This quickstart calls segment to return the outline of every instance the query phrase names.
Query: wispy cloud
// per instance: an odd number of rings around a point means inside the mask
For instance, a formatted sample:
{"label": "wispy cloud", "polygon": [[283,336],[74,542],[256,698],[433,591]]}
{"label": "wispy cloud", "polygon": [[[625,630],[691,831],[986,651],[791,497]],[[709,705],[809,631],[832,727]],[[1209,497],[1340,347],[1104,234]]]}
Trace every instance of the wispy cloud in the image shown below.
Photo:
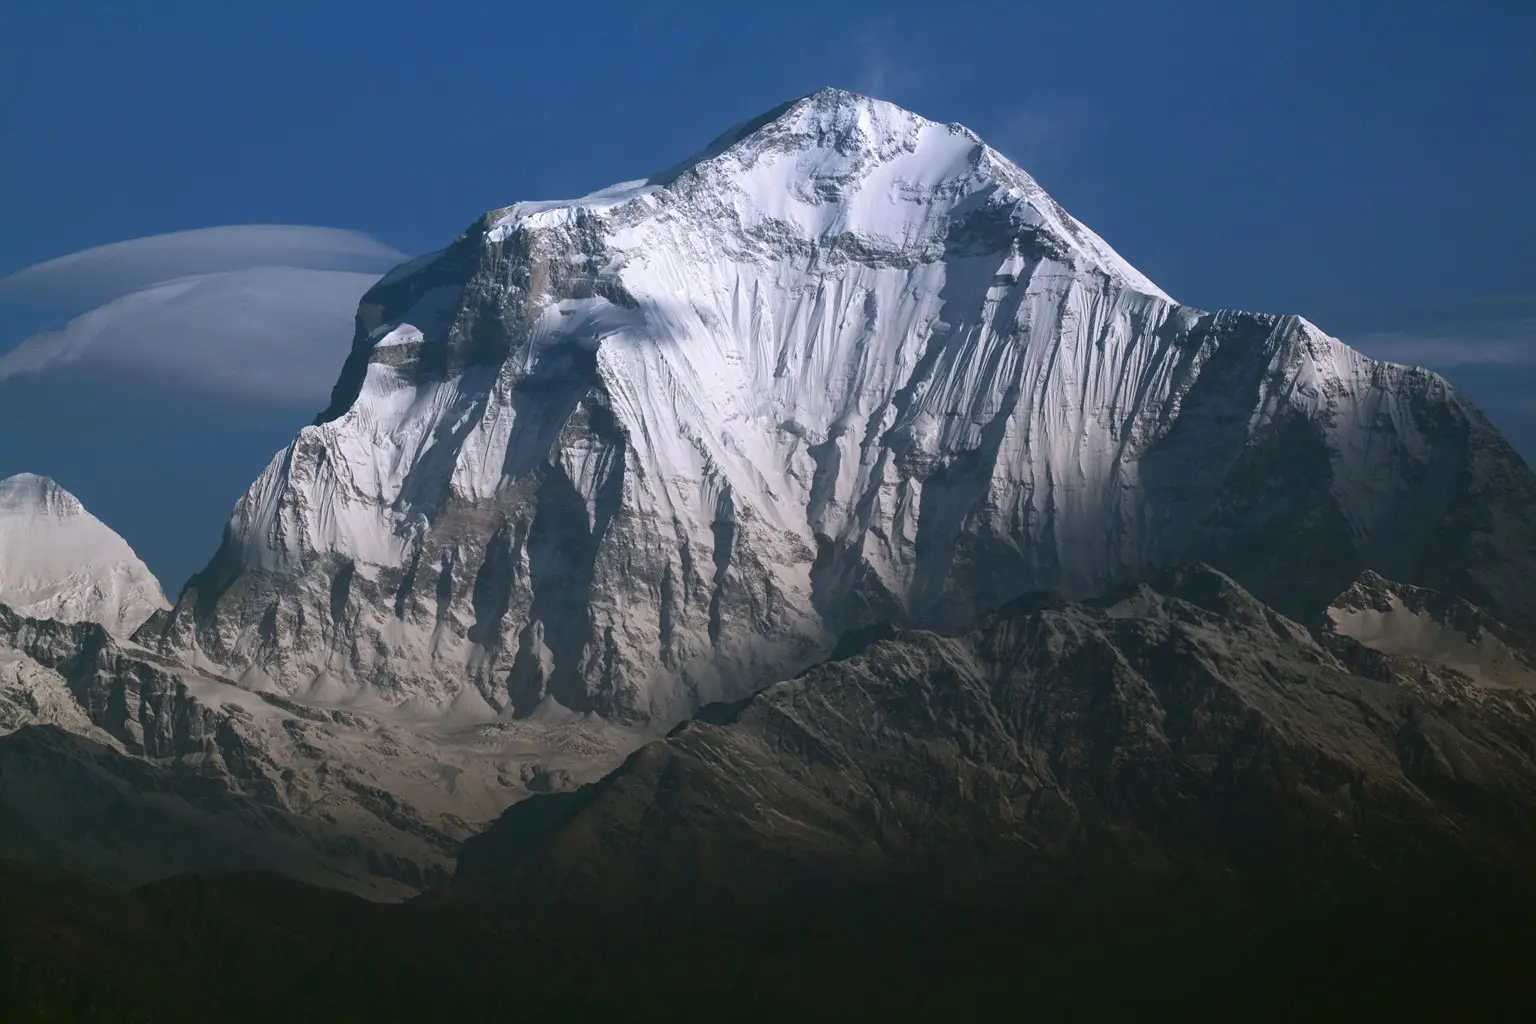
{"label": "wispy cloud", "polygon": [[1523,291],[1521,292],[1509,292],[1474,296],[1463,301],[1464,305],[1470,306],[1493,307],[1516,307],[1523,306],[1536,307],[1536,291]]}
{"label": "wispy cloud", "polygon": [[238,225],[136,239],[98,247],[37,264],[0,280],[0,300],[71,305],[75,311],[99,302],[58,329],[32,334],[0,356],[0,389],[20,387],[26,378],[110,373],[115,382],[152,381],[161,394],[167,388],[201,396],[224,395],[266,405],[322,406],[348,351],[357,301],[385,269],[405,258],[393,248],[358,232],[301,226]]}
{"label": "wispy cloud", "polygon": [[1015,106],[982,131],[987,142],[1025,170],[1035,175],[1045,175],[1061,169],[1091,143],[1100,127],[1102,115],[1091,107],[1068,98],[1053,98]]}
{"label": "wispy cloud", "polygon": [[899,102],[922,86],[923,74],[920,64],[890,31],[881,27],[870,27],[860,32],[851,42],[852,65],[847,69],[849,88],[858,93],[876,98]]}
{"label": "wispy cloud", "polygon": [[1391,362],[1432,368],[1483,365],[1536,365],[1536,321],[1519,321],[1493,330],[1482,328],[1464,334],[1395,332],[1369,334],[1352,338],[1352,346],[1368,355]]}

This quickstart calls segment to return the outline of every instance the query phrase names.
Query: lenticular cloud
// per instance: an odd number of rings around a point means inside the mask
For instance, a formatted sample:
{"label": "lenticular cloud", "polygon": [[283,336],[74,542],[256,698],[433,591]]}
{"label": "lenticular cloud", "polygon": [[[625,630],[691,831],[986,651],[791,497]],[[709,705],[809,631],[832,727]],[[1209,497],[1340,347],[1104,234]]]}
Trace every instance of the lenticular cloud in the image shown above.
{"label": "lenticular cloud", "polygon": [[191,393],[222,395],[265,404],[322,405],[348,349],[357,301],[382,272],[405,256],[365,234],[337,229],[278,225],[236,225],[141,238],[93,248],[31,266],[0,281],[0,300],[78,311],[90,305],[59,329],[36,333],[0,356],[0,389],[29,376],[105,372],[117,379],[152,378],[158,386]]}
{"label": "lenticular cloud", "polygon": [[342,229],[293,225],[231,225],[137,238],[91,248],[39,263],[0,279],[0,299],[67,307],[77,311],[158,283],[189,276],[271,266],[381,273],[405,259],[405,255],[364,233]]}
{"label": "lenticular cloud", "polygon": [[68,368],[109,371],[115,376],[151,375],[162,385],[281,403],[321,407],[350,345],[353,313],[360,297],[377,278],[376,274],[277,267],[262,267],[177,279],[136,290],[71,320],[63,329],[34,335],[0,358],[0,385],[22,375],[47,373]]}

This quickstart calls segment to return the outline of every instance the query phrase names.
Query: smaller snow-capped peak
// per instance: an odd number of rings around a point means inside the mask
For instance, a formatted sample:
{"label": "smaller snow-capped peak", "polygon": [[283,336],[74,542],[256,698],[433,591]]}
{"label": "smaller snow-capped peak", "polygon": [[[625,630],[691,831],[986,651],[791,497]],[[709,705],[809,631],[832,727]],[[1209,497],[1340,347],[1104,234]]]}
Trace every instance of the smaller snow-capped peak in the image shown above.
{"label": "smaller snow-capped peak", "polygon": [[68,519],[84,513],[84,508],[76,498],[49,478],[27,472],[0,480],[0,515],[45,515],[60,519]]}
{"label": "smaller snow-capped peak", "polygon": [[51,479],[26,472],[0,481],[0,602],[23,616],[69,621],[93,621],[124,637],[154,613],[170,606],[156,578],[121,537],[85,509],[77,498]]}

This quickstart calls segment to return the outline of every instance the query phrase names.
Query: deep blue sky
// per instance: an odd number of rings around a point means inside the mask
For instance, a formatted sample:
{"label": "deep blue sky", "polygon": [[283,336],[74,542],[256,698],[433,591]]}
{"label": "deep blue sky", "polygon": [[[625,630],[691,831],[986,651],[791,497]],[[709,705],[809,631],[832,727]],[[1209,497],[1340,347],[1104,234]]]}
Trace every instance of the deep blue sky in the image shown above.
{"label": "deep blue sky", "polygon": [[[828,83],[880,96],[936,119],[963,121],[1030,170],[1057,199],[1175,297],[1197,305],[1301,313],[1363,349],[1436,366],[1478,400],[1529,458],[1536,454],[1536,60],[1536,4],[1518,0],[1294,2],[816,3],[563,3],[100,3],[9,0],[0,9],[0,274],[102,243],[210,226],[275,223],[356,229],[412,255],[444,245],[482,211],[521,200],[570,196],[671,165],[732,123]],[[151,402],[156,415],[115,414],[114,390],[147,386],[101,373],[16,397],[0,420],[0,476],[25,469],[54,475],[132,542],[173,592],[210,555],[230,504],[272,453],[316,411],[311,400],[231,402],[179,392]],[[87,308],[45,310],[14,295],[0,301],[0,351]]]}

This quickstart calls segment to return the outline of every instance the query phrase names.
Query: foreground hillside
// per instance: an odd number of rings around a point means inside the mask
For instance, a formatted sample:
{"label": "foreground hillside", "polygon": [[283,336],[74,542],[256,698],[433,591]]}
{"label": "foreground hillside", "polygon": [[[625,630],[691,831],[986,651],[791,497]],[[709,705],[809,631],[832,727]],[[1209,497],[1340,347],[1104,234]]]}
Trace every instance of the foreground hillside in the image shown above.
{"label": "foreground hillside", "polygon": [[0,864],[0,1010],[8,1021],[210,1021],[548,1020],[615,1012],[650,1019],[959,1019],[1005,1015],[1010,1019],[1507,1019],[1536,1009],[1524,978],[1535,902],[1511,899],[1453,876],[1413,893],[1377,888],[1340,902],[1209,904],[1178,890],[1137,898],[1113,888],[1023,910],[1015,905],[990,915],[949,910],[918,913],[900,902],[871,902],[854,916],[808,919],[797,928],[698,931],[601,927],[602,922],[508,918],[466,908],[386,907],[267,875],[184,878],[127,893],[48,871]]}
{"label": "foreground hillside", "polygon": [[[847,639],[837,659],[735,706],[716,707],[640,751],[598,784],[524,800],[463,852],[456,881],[406,905],[382,905],[267,874],[185,876],[126,891],[11,863],[0,874],[0,1007],[27,1020],[507,1020],[612,1013],[679,1019],[960,1018],[1003,1012],[1013,1019],[1176,1017],[1184,1019],[1464,1019],[1536,1009],[1523,972],[1535,934],[1536,691],[1510,668],[1505,629],[1459,605],[1370,576],[1311,631],[1277,614],[1220,574],[1198,565],[1095,603],[1070,603],[1047,595],[1014,604],[960,635],[881,632]],[[1456,668],[1402,653],[1408,623],[1456,650],[1491,649],[1505,672],[1493,687]],[[1363,642],[1340,631],[1374,607],[1386,608]]]}

